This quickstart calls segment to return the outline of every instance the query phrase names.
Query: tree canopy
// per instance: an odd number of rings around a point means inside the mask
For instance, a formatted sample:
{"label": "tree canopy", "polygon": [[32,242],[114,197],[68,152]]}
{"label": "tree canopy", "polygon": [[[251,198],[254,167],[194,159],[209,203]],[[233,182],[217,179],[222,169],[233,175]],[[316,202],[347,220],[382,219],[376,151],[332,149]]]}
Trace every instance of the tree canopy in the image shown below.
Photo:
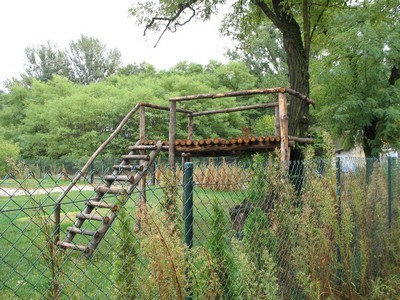
{"label": "tree canopy", "polygon": [[[152,65],[144,64],[140,68],[133,66],[129,67],[133,74],[126,69],[119,75],[111,76],[101,82],[85,85],[74,83],[63,77],[55,76],[46,82],[34,79],[30,86],[14,85],[8,94],[0,95],[0,125],[6,138],[11,142],[19,144],[22,157],[27,158],[45,157],[54,159],[63,158],[79,159],[89,156],[106,138],[133,106],[139,102],[168,106],[170,97],[192,94],[222,91],[229,91],[235,88],[247,89],[254,88],[256,80],[250,73],[244,63],[234,62],[225,65],[212,62],[207,66],[182,62],[167,71],[157,71]],[[223,136],[228,137],[240,135],[243,127],[250,127],[262,113],[236,113],[197,117],[196,124],[195,137],[199,138]],[[146,109],[148,128],[148,138],[166,140],[168,137],[168,112],[149,109]],[[138,140],[138,115],[127,125],[122,135],[117,138],[111,147],[107,148],[105,155],[118,155],[125,150],[127,145]],[[232,98],[224,101],[201,101],[183,104],[181,107],[198,111],[238,105],[238,100]],[[178,137],[184,138],[187,132],[186,115],[178,117]],[[246,104],[256,103],[260,101],[259,97],[245,99]]]}
{"label": "tree canopy", "polygon": [[76,83],[87,84],[91,82],[96,82],[116,73],[121,64],[120,58],[121,56],[120,52],[116,49],[107,50],[106,46],[96,38],[83,35],[76,41],[71,41],[68,49],[60,50],[57,46],[50,42],[40,45],[32,47],[26,47],[25,52],[27,61],[25,68],[26,76],[35,78],[41,81],[48,81],[55,75],[63,76]]}

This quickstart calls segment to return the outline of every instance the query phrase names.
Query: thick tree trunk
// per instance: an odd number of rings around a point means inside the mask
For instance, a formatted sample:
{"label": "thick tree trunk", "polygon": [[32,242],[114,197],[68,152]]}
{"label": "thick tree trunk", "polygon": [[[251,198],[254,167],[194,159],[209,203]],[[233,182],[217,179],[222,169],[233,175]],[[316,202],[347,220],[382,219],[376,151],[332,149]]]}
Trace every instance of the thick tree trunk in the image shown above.
{"label": "thick tree trunk", "polygon": [[[283,33],[283,39],[285,50],[287,54],[287,60],[289,73],[289,77],[291,88],[305,95],[309,96],[309,69],[307,56],[302,43],[300,29]],[[289,134],[298,137],[304,137],[308,129],[309,123],[309,104],[295,97],[291,96],[290,97],[288,109],[289,123]]]}
{"label": "thick tree trunk", "polygon": [[[301,29],[299,24],[289,12],[283,8],[285,3],[281,0],[271,0],[271,6],[267,5],[267,2],[262,0],[253,0],[253,3],[259,7],[263,12],[274,24],[281,32],[283,36],[283,42],[286,54],[289,74],[290,87],[295,90],[305,95],[309,96],[309,40],[303,41]],[[288,108],[289,126],[289,135],[300,137],[304,137],[308,129],[309,123],[309,104],[294,97],[290,96]],[[304,35],[305,40],[310,38],[310,34],[308,33]],[[304,22],[309,22],[308,17],[304,16]]]}

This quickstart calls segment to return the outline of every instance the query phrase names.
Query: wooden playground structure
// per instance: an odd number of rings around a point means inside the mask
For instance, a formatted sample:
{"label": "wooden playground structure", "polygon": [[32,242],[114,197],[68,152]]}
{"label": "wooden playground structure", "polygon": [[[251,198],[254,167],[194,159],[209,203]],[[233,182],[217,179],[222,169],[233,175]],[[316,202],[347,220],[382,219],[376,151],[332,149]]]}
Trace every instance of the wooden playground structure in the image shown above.
{"label": "wooden playground structure", "polygon": [[[146,191],[146,173],[160,152],[168,152],[170,168],[174,169],[176,158],[182,157],[184,161],[190,161],[191,157],[207,157],[230,156],[260,152],[269,152],[279,148],[282,162],[290,160],[290,149],[297,143],[304,144],[313,142],[310,138],[288,136],[287,94],[294,96],[310,104],[315,105],[314,101],[294,90],[281,87],[276,88],[247,90],[222,93],[202,94],[171,98],[169,107],[143,103],[138,103],[125,117],[114,131],[93,154],[84,166],[57,200],[54,212],[55,226],[54,239],[59,247],[82,251],[86,256],[90,256],[97,247],[117,216],[119,210],[126,202],[135,190],[139,190],[138,210],[146,210],[146,197],[139,191]],[[89,170],[90,166],[107,145],[115,138],[133,115],[139,112],[139,139],[135,144],[128,147],[128,154],[122,155],[120,164],[112,167],[112,174],[104,175],[104,185],[98,186],[94,189],[96,196],[86,200],[84,209],[76,216],[76,220],[73,226],[67,228],[67,233],[64,240],[60,240],[61,222],[61,206],[64,199],[85,173]],[[232,138],[208,138],[198,140],[194,139],[194,130],[195,118],[206,115],[236,112],[266,108],[273,109],[275,116],[275,136],[244,136]],[[177,107],[179,102],[188,101],[200,101],[206,99],[220,99],[230,97],[238,97],[269,94],[278,94],[278,102],[235,107],[197,112]],[[169,111],[169,133],[168,140],[153,140],[148,138],[146,134],[146,109],[153,109]],[[187,139],[176,139],[177,113],[187,114]],[[89,245],[83,245],[72,242],[77,235],[89,236]],[[94,223],[96,230],[90,230],[83,227],[86,221]]]}

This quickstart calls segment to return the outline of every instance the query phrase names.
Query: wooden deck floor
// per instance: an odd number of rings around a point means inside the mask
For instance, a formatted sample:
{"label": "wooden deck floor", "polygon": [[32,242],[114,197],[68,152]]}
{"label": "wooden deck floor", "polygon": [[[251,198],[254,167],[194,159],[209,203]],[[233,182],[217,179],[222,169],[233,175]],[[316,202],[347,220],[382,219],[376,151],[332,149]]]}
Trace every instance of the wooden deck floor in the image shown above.
{"label": "wooden deck floor", "polygon": [[[197,140],[179,139],[175,140],[175,154],[180,157],[183,153],[188,154],[193,157],[205,157],[228,156],[235,156],[243,154],[250,154],[258,152],[268,152],[275,151],[275,149],[280,147],[281,138],[278,136],[264,136],[256,137],[242,137],[226,139],[222,138],[212,138]],[[153,140],[144,140],[140,143],[144,145],[152,145],[157,142]],[[169,142],[164,140],[163,145],[163,151],[168,151],[169,147],[168,148]],[[291,139],[289,139],[289,146],[293,146],[295,142]]]}

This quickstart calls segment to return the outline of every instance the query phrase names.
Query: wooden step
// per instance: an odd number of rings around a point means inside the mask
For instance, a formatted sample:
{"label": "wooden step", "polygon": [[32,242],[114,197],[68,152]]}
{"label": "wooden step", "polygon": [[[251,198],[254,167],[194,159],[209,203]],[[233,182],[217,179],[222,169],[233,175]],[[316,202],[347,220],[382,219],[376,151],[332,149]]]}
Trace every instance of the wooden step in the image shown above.
{"label": "wooden step", "polygon": [[95,191],[96,192],[102,194],[114,194],[116,195],[124,193],[122,192],[126,192],[123,188],[113,187],[103,186],[99,186],[94,189]]}
{"label": "wooden step", "polygon": [[76,244],[72,243],[58,241],[57,244],[59,247],[72,249],[75,250],[79,250],[85,253],[90,253],[90,248],[86,246]]}
{"label": "wooden step", "polygon": [[112,169],[120,171],[118,170],[135,171],[143,171],[144,168],[143,165],[114,165]]}
{"label": "wooden step", "polygon": [[138,145],[134,146],[129,146],[128,149],[133,151],[138,150],[155,150],[157,149],[156,145]]}
{"label": "wooden step", "polygon": [[123,155],[120,157],[124,160],[141,160],[148,161],[150,160],[150,156],[148,155],[137,155],[130,154],[126,155]]}
{"label": "wooden step", "polygon": [[75,216],[79,219],[89,220],[93,220],[98,221],[105,223],[109,223],[110,219],[110,217],[108,216],[104,216],[104,217],[100,215],[96,214],[91,215],[91,214],[80,213]]}
{"label": "wooden step", "polygon": [[124,182],[128,182],[133,183],[134,179],[134,176],[120,175],[107,175],[103,178],[107,181],[112,182],[117,181]]}
{"label": "wooden step", "polygon": [[118,211],[119,207],[118,205],[112,205],[105,202],[101,202],[92,200],[89,200],[84,203],[88,206],[103,208],[111,209],[114,212]]}
{"label": "wooden step", "polygon": [[96,238],[98,238],[100,234],[99,232],[91,230],[76,228],[78,227],[69,227],[68,226],[67,231],[70,232],[77,234],[87,235],[92,236]]}

